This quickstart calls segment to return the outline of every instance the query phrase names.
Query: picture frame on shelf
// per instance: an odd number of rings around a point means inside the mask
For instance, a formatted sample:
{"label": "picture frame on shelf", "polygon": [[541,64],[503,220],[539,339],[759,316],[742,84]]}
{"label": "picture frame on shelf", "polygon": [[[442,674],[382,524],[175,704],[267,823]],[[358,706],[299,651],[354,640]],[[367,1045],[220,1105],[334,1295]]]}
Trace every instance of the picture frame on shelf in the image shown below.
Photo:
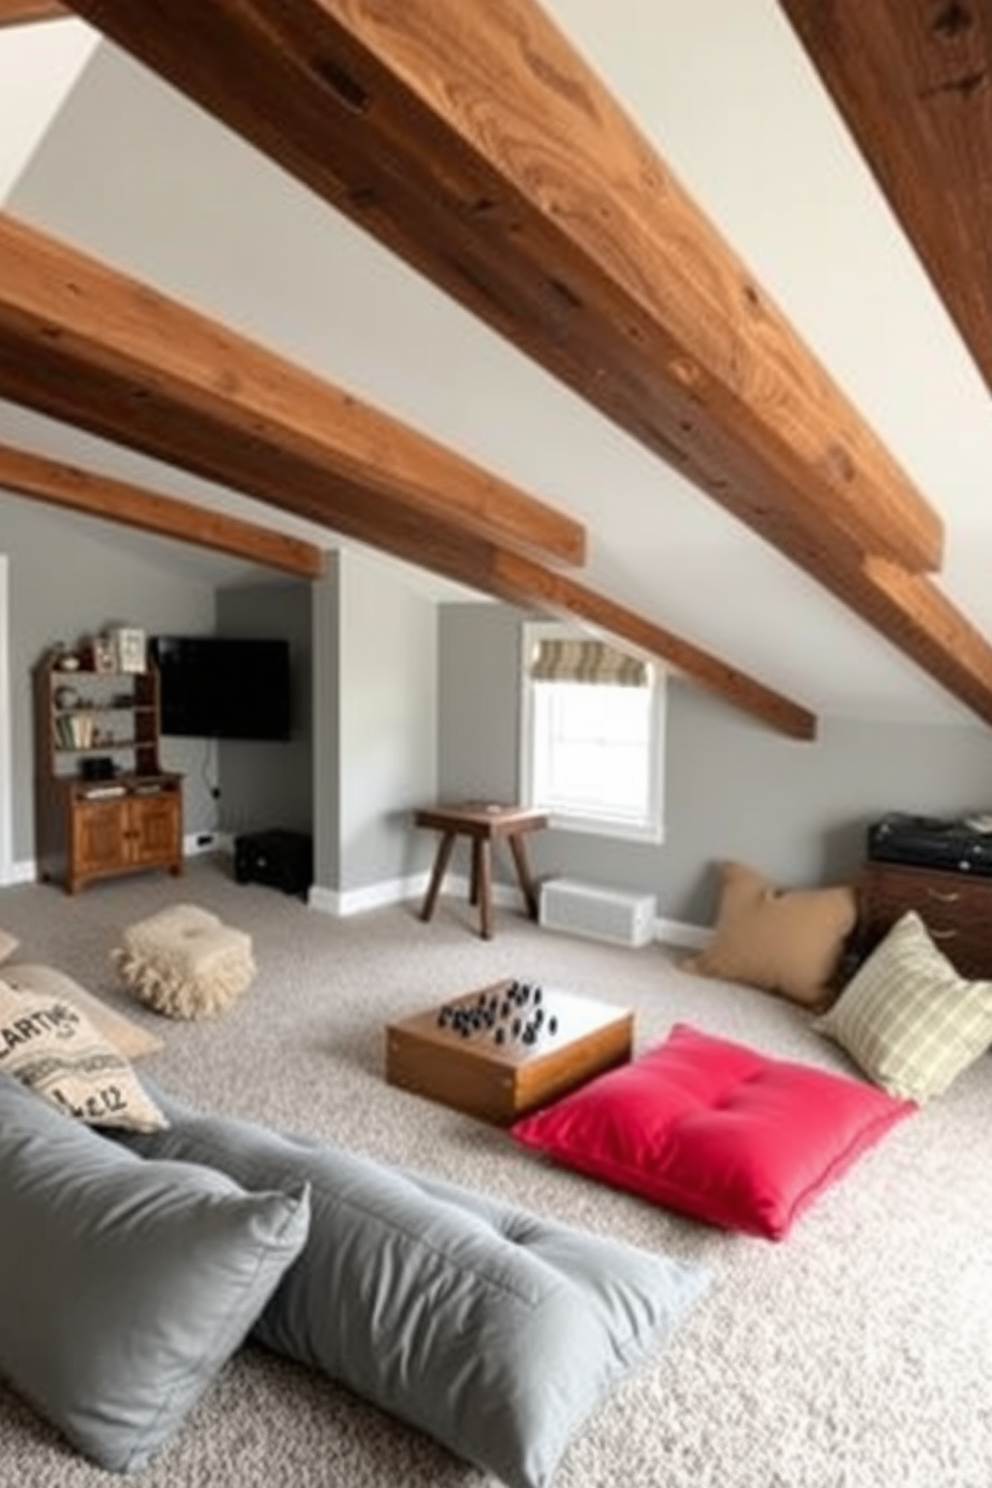
{"label": "picture frame on shelf", "polygon": [[112,638],[115,650],[116,668],[121,673],[143,673],[146,669],[146,656],[145,633],[143,629],[127,627],[119,627],[112,632]]}
{"label": "picture frame on shelf", "polygon": [[101,635],[94,638],[91,645],[92,663],[93,670],[100,674],[109,674],[117,671],[117,649],[112,638],[107,635]]}

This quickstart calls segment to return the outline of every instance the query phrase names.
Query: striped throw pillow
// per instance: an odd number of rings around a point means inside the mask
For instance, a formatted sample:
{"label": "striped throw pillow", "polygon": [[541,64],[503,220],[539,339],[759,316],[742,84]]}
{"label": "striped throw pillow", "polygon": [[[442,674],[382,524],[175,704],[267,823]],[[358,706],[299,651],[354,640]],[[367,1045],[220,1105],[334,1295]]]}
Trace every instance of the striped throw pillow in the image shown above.
{"label": "striped throw pillow", "polygon": [[934,944],[917,912],[906,912],[858,970],[830,1011],[814,1021],[813,1027],[834,1039],[872,1081],[896,1096],[922,1104],[946,1091],[956,1077],[992,1045],[992,981],[964,979]]}

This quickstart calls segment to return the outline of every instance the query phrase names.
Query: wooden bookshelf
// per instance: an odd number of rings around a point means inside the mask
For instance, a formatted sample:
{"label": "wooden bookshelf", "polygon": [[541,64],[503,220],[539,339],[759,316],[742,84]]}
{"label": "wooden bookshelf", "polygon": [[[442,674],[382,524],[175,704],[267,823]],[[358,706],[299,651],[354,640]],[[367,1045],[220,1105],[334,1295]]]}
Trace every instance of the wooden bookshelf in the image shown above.
{"label": "wooden bookshelf", "polygon": [[62,651],[53,648],[40,662],[34,672],[35,732],[35,831],[38,874],[45,881],[61,882],[71,894],[92,881],[144,869],[164,869],[176,875],[182,871],[182,776],[161,768],[159,676],[149,662],[142,671],[122,672],[82,666],[66,670]]}

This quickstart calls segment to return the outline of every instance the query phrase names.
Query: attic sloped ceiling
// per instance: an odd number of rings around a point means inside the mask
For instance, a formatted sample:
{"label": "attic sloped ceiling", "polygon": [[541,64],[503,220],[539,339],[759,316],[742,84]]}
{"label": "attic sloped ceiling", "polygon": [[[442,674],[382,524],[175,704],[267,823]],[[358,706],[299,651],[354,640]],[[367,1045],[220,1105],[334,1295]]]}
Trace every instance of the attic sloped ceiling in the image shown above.
{"label": "attic sloped ceiling", "polygon": [[60,24],[43,26],[32,23],[45,18],[42,5],[19,0],[16,10],[10,0],[0,0],[0,202],[5,196],[35,151],[46,129],[99,42],[98,34],[78,19],[61,20]]}
{"label": "attic sloped ceiling", "polygon": [[940,565],[942,531],[937,517],[843,396],[579,54],[533,0],[513,0],[466,15],[463,0],[410,0],[397,12],[300,0],[280,7],[216,2],[184,17],[151,15],[133,0],[73,0],[77,9],[419,269],[799,564],[986,720],[992,723],[992,647],[921,574]]}
{"label": "attic sloped ceiling", "polygon": [[[534,555],[572,564],[584,558],[584,530],[533,498],[224,327],[25,225],[0,217],[0,390],[21,402],[245,491],[265,501],[492,595],[582,617],[685,669],[695,680],[795,738],[811,738],[815,723],[808,711],[579,583],[534,561]],[[101,493],[98,480],[0,446],[0,485],[47,500],[75,498],[75,504],[147,529],[162,522],[163,499],[140,493],[113,480]],[[185,504],[190,540],[204,542],[209,525]],[[181,509],[169,501],[173,532]],[[229,518],[222,536],[232,537]]]}
{"label": "attic sloped ceiling", "polygon": [[[271,275],[278,257],[313,276],[311,297],[317,294],[318,260],[322,267],[321,291],[333,304],[316,357],[369,368],[358,348],[378,357],[367,382],[374,398],[431,410],[426,424],[456,442],[519,479],[523,470],[555,472],[546,479],[523,478],[523,485],[549,492],[556,504],[587,521],[594,536],[589,575],[601,589],[623,596],[648,619],[684,621],[685,632],[725,638],[728,657],[761,659],[775,679],[833,710],[904,707],[930,717],[952,716],[919,677],[768,551],[704,509],[678,478],[649,460],[502,347],[496,352],[487,337],[391,262],[387,271],[366,240],[358,252],[343,225],[318,220],[282,182],[274,189],[262,162],[246,165],[224,136],[203,133],[190,150],[189,117],[170,99],[166,105],[152,83],[100,57],[107,114],[122,92],[141,99],[127,140],[92,139],[97,109],[88,120],[93,168],[87,183],[76,175],[65,196],[70,158],[68,135],[47,144],[21,195],[36,217],[146,274],[187,294],[205,294],[215,311],[237,299],[236,314],[271,318],[276,343],[287,344],[294,312],[292,292],[247,300],[242,262],[233,276],[239,296],[220,284],[221,274],[198,279],[200,265],[179,231],[201,215],[212,236],[218,225],[205,172],[233,183],[225,204],[233,219],[227,238],[199,237],[196,244],[216,270],[220,248],[240,237],[255,277]],[[133,219],[87,210],[86,189],[106,207],[111,184],[121,180],[120,203],[137,183]],[[182,184],[193,213],[177,211],[176,166],[180,158],[193,170],[192,193]],[[241,192],[258,206],[294,197],[292,211],[258,212],[248,225]],[[269,243],[270,262],[252,236],[262,221],[279,224],[279,239]],[[349,318],[335,272],[346,263],[348,294],[363,296]],[[871,583],[898,603],[900,586],[878,570]],[[314,229],[308,251],[294,230],[293,217]],[[412,347],[402,332],[418,322],[426,334]],[[768,25],[767,8],[751,6],[749,20]],[[559,5],[581,23],[591,8]],[[425,346],[431,377],[416,381]],[[478,384],[466,385],[466,366],[478,372]],[[660,5],[668,23],[679,7]]]}

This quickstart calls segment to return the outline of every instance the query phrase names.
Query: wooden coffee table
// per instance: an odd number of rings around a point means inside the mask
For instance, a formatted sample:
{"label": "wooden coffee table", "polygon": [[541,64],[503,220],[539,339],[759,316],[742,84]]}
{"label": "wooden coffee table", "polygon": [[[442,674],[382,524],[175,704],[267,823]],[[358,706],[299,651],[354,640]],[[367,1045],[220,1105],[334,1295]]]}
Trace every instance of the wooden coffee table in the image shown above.
{"label": "wooden coffee table", "polygon": [[506,1124],[632,1057],[633,1012],[615,1005],[556,989],[505,979],[435,1006],[386,1028],[386,1081],[492,1122]]}

